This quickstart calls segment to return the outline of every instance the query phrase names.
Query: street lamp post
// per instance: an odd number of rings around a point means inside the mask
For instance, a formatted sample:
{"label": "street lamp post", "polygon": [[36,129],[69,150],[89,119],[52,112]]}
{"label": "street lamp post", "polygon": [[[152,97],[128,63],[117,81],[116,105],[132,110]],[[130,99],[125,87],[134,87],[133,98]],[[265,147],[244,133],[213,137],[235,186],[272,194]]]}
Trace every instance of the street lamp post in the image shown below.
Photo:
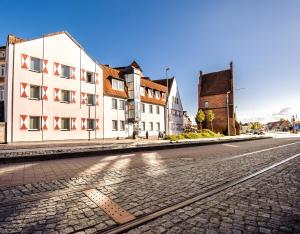
{"label": "street lamp post", "polygon": [[168,71],[171,69],[168,67],[167,66],[165,70],[167,85],[166,100],[166,135],[169,135],[169,106],[168,108],[169,103],[168,100],[169,96],[169,92]]}
{"label": "street lamp post", "polygon": [[228,136],[230,136],[230,120],[229,117],[230,119],[229,112],[229,95],[231,92],[232,91],[227,91],[227,120],[228,132]]}

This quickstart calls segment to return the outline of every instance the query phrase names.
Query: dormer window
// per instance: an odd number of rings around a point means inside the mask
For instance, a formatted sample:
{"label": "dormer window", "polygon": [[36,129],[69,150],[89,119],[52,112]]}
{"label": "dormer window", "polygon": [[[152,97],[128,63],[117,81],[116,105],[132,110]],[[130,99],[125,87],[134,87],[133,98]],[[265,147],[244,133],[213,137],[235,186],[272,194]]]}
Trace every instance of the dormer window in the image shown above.
{"label": "dormer window", "polygon": [[166,93],[162,93],[162,99],[165,100],[166,98]]}
{"label": "dormer window", "polygon": [[145,87],[140,87],[140,94],[141,96],[145,96]]}
{"label": "dormer window", "polygon": [[149,88],[148,91],[148,97],[151,97],[152,99],[153,95],[153,90]]}
{"label": "dormer window", "polygon": [[159,91],[155,91],[155,97],[156,99],[160,99],[160,92]]}
{"label": "dormer window", "polygon": [[119,80],[115,79],[112,79],[112,87],[115,91],[116,90],[124,91],[124,81]]}

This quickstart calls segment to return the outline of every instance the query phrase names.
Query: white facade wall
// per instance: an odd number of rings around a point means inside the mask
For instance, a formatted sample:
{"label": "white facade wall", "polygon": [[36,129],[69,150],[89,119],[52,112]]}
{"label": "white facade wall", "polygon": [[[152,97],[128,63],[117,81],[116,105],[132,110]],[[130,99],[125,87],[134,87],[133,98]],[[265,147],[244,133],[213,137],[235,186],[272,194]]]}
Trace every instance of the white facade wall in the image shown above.
{"label": "white facade wall", "polygon": [[[7,142],[28,141],[57,140],[78,139],[87,139],[102,138],[103,130],[102,126],[103,118],[103,91],[102,70],[66,33],[55,35],[15,44],[9,44],[7,49],[8,53],[7,59],[8,67],[8,72],[6,82],[6,108],[7,138]],[[27,97],[22,97],[22,83],[47,87],[47,100],[32,100]],[[21,68],[23,62],[22,54],[46,60],[48,61],[46,65],[48,72],[39,73]],[[30,116],[43,116],[47,117],[47,129],[42,129],[39,131],[32,131],[28,129],[29,121],[27,123],[27,129],[21,129],[22,124],[21,115]],[[75,68],[74,74],[76,79],[66,79],[54,74],[55,68],[54,62],[61,64],[67,65]],[[75,91],[74,95],[75,103],[63,103],[59,101],[55,101],[55,88]],[[60,117],[75,118],[75,128],[68,131],[59,130],[55,130],[56,122],[54,117]],[[81,80],[82,75],[81,68],[98,74],[98,84],[91,84]],[[97,105],[90,107],[82,103],[81,92],[98,95]],[[89,118],[99,120],[96,129],[92,131],[87,131],[81,119],[85,119]],[[30,59],[28,58],[27,63],[30,67]]]}
{"label": "white facade wall", "polygon": [[[145,136],[146,135],[146,131],[148,131],[149,136],[158,136],[159,132],[159,131],[156,124],[159,123],[160,125],[160,131],[163,132],[165,131],[165,107],[163,106],[158,105],[154,104],[144,103],[142,101],[142,104],[145,104],[145,110],[144,114],[142,111],[141,115],[140,128],[142,129],[142,122],[145,122],[145,129],[146,130],[141,130],[140,134],[141,136]],[[152,105],[153,110],[153,114],[149,113],[150,105]],[[151,132],[150,127],[150,122],[154,123],[153,124],[153,129]],[[158,115],[156,111],[157,105],[159,108],[159,113]]]}
{"label": "white facade wall", "polygon": [[[175,77],[174,79],[170,91],[169,95],[168,100],[169,124],[169,135],[179,134],[183,132],[183,109],[181,101],[177,84]],[[178,100],[178,103],[174,102],[175,98],[179,99]]]}
{"label": "white facade wall", "polygon": [[[119,98],[108,96],[104,96],[104,138],[126,138],[129,136],[129,132],[128,125],[126,119],[125,112],[126,106],[126,99]],[[112,99],[116,99],[118,104],[117,109],[113,109],[112,104]],[[113,120],[117,120],[118,126],[118,130],[113,130],[113,126],[112,122]],[[124,110],[120,109],[120,100],[121,100],[125,101],[125,108]],[[120,121],[125,121],[125,130],[121,130],[121,125]]]}

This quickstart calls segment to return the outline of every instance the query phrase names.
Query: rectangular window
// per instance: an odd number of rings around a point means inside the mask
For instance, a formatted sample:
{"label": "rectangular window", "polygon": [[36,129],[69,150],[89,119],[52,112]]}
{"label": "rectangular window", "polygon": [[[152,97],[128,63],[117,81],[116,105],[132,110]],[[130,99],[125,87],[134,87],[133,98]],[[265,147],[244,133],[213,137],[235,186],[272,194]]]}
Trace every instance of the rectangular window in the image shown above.
{"label": "rectangular window", "polygon": [[61,102],[70,103],[71,97],[71,92],[68,90],[61,90]]}
{"label": "rectangular window", "polygon": [[71,68],[70,67],[65,65],[61,65],[61,77],[66,78],[68,78],[69,79],[71,75]]}
{"label": "rectangular window", "polygon": [[140,94],[141,96],[145,96],[145,87],[140,87]]}
{"label": "rectangular window", "polygon": [[38,86],[30,85],[30,99],[35,99],[39,100],[41,97],[40,93],[41,94],[40,86]]}
{"label": "rectangular window", "polygon": [[206,100],[204,104],[205,108],[208,108],[209,106],[208,100],[207,102]]}
{"label": "rectangular window", "polygon": [[153,90],[152,89],[148,89],[148,97],[153,97]]}
{"label": "rectangular window", "polygon": [[160,131],[160,123],[158,121],[156,124],[156,130],[159,131]]}
{"label": "rectangular window", "polygon": [[159,91],[155,91],[155,97],[156,99],[160,99],[160,92]]}
{"label": "rectangular window", "polygon": [[153,106],[151,105],[149,105],[149,113],[152,114],[153,112]]}
{"label": "rectangular window", "polygon": [[89,72],[87,70],[86,74],[86,78],[88,83],[95,83],[94,74],[95,73]]}
{"label": "rectangular window", "polygon": [[153,131],[153,122],[149,122],[149,130],[152,131]]}
{"label": "rectangular window", "polygon": [[5,64],[1,64],[0,67],[0,76],[3,77],[5,76]]}
{"label": "rectangular window", "polygon": [[87,94],[87,105],[91,105],[94,106],[95,104],[95,100],[96,102],[95,98],[96,99],[94,94]]}
{"label": "rectangular window", "polygon": [[156,114],[160,114],[160,107],[158,106],[156,106]]}
{"label": "rectangular window", "polygon": [[29,130],[40,130],[41,120],[39,116],[30,116],[29,119],[30,123],[29,126]]}
{"label": "rectangular window", "polygon": [[125,110],[125,101],[123,100],[119,100],[119,109],[121,110]]}
{"label": "rectangular window", "polygon": [[31,57],[30,64],[30,70],[36,72],[41,72],[42,68],[42,64],[41,59],[33,57]]}
{"label": "rectangular window", "polygon": [[124,91],[122,90],[124,90],[124,82],[122,81],[118,81],[118,90]]}
{"label": "rectangular window", "polygon": [[95,130],[95,120],[93,119],[87,119],[87,129],[90,130]]}
{"label": "rectangular window", "polygon": [[0,101],[3,101],[4,99],[4,86],[0,86]]}
{"label": "rectangular window", "polygon": [[119,80],[115,79],[112,79],[112,87],[115,91],[116,90],[124,91],[124,81]]}
{"label": "rectangular window", "polygon": [[145,122],[141,122],[141,126],[142,124],[141,129],[143,131],[145,131]]}
{"label": "rectangular window", "polygon": [[145,113],[145,104],[143,103],[141,103],[141,112],[144,113]]}
{"label": "rectangular window", "polygon": [[61,118],[61,130],[70,130],[70,118]]}
{"label": "rectangular window", "polygon": [[112,120],[112,129],[113,131],[117,131],[118,129],[118,124],[117,120]]}
{"label": "rectangular window", "polygon": [[117,99],[114,99],[113,97],[112,102],[112,109],[117,109],[118,107],[117,103]]}
{"label": "rectangular window", "polygon": [[162,93],[162,99],[165,100],[166,98],[166,93]]}
{"label": "rectangular window", "polygon": [[120,131],[124,131],[125,129],[125,121],[120,121]]}

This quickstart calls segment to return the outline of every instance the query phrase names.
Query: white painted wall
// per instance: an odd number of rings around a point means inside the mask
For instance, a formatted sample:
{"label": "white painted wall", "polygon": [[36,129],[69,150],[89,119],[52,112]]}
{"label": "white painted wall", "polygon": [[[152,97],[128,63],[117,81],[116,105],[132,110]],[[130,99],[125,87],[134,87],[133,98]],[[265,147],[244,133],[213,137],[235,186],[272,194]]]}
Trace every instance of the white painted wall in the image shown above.
{"label": "white painted wall", "polygon": [[[25,141],[57,140],[76,139],[82,139],[95,138],[102,138],[103,128],[102,124],[103,120],[103,91],[102,70],[66,33],[32,40],[13,45],[9,45],[7,58],[8,66],[8,72],[6,82],[7,91],[8,93],[6,110],[7,132],[8,142]],[[21,120],[19,115],[27,115],[48,116],[48,130],[34,131],[20,129]],[[44,86],[48,86],[48,101],[43,100],[31,100],[27,98],[21,97],[21,82],[34,85]],[[26,54],[34,57],[48,59],[47,67],[48,73],[38,73],[27,70],[21,68],[21,54]],[[76,130],[65,131],[59,130],[54,130],[54,116],[63,117],[76,117]],[[76,103],[72,103],[68,104],[54,101],[54,88],[76,91]],[[75,67],[75,80],[62,78],[53,74],[54,66],[54,62],[70,66]],[[80,103],[80,93],[83,92],[99,95],[98,99],[99,105],[90,107],[90,112],[88,106]],[[94,131],[81,130],[81,118],[88,118],[89,111],[91,118],[99,119],[99,129]],[[81,74],[80,69],[83,69],[99,73],[99,84],[90,84],[80,80]]]}
{"label": "white painted wall", "polygon": [[[126,99],[116,98],[117,97],[104,96],[104,138],[126,138],[130,135],[129,134],[128,124],[126,123],[125,110],[121,110],[120,107],[120,100],[124,100],[126,106]],[[113,130],[112,120],[117,120],[118,124],[118,130],[116,131]],[[118,109],[113,109],[112,106],[112,99],[117,99],[118,107]],[[125,121],[125,130],[123,131],[120,130],[120,121]]]}
{"label": "white painted wall", "polygon": [[[169,121],[169,134],[171,135],[178,134],[183,132],[183,109],[181,100],[177,83],[175,77],[174,79],[170,91],[168,99],[168,103]],[[177,97],[179,101],[178,104],[173,102],[175,96],[176,97]],[[180,115],[175,116],[174,113],[174,111],[176,111],[180,113]]]}
{"label": "white painted wall", "polygon": [[[141,122],[145,122],[145,131],[141,131],[140,134],[140,136],[144,136],[146,135],[146,131],[148,131],[149,136],[158,136],[159,131],[156,128],[156,123],[160,123],[160,131],[163,132],[165,131],[165,107],[163,106],[156,105],[154,104],[144,103],[145,105],[145,113],[141,113],[141,117],[140,128],[142,128],[142,126]],[[149,112],[149,106],[152,105],[153,107],[153,112],[151,115]],[[154,123],[153,124],[153,131],[150,131],[150,122]],[[160,107],[159,108],[159,114],[156,113],[156,106]]]}

